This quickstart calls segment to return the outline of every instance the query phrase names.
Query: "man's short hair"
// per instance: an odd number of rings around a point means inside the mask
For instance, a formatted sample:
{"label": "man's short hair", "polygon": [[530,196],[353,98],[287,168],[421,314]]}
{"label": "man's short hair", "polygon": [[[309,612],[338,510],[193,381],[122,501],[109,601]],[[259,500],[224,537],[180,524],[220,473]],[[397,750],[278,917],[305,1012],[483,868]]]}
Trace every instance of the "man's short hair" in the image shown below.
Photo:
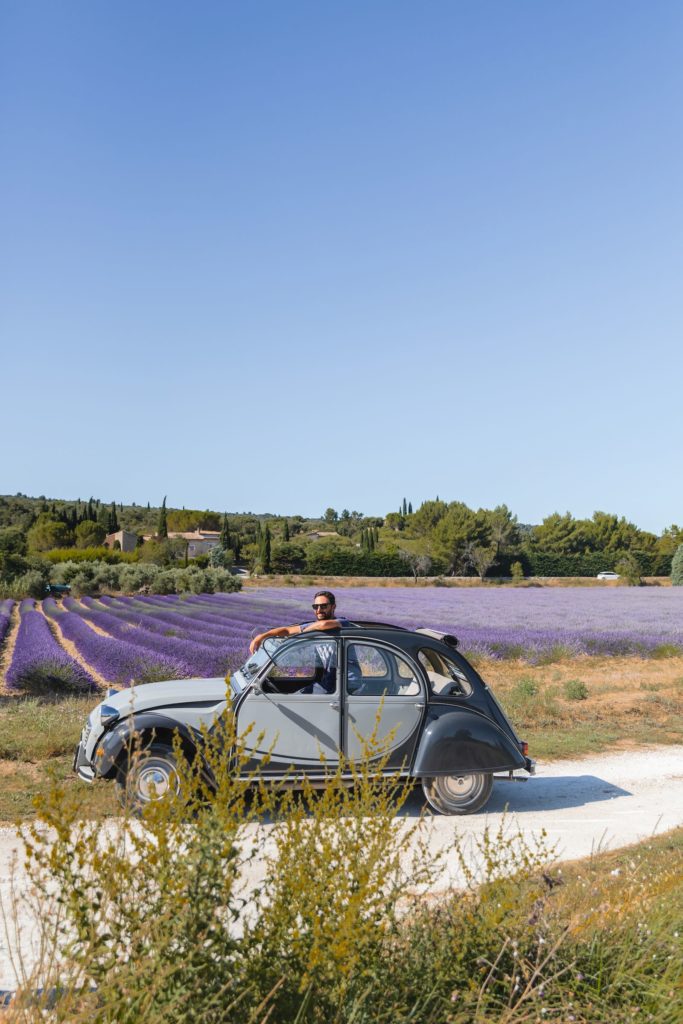
{"label": "man's short hair", "polygon": [[331,592],[327,590],[322,590],[317,592],[314,596],[314,600],[319,597],[323,597],[332,605],[336,605],[335,595]]}

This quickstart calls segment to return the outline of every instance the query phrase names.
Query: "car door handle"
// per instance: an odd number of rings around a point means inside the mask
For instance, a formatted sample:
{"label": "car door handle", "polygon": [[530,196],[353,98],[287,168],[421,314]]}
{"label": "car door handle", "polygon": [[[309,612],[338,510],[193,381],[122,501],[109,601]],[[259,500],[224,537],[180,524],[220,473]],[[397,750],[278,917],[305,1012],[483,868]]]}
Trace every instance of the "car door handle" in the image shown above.
{"label": "car door handle", "polygon": [[415,708],[420,709],[424,709],[425,705],[424,703],[416,702],[414,705]]}
{"label": "car door handle", "polygon": [[340,702],[338,701],[334,701],[330,702],[329,706],[337,711],[340,707]]}

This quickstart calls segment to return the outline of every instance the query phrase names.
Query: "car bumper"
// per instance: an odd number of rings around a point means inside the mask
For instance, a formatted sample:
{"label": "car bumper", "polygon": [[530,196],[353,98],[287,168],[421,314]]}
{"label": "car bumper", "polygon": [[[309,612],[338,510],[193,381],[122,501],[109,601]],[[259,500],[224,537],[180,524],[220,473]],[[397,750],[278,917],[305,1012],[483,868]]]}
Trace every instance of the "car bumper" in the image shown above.
{"label": "car bumper", "polygon": [[74,754],[73,769],[80,778],[88,782],[93,782],[95,778],[95,772],[87,757],[82,743],[79,743]]}
{"label": "car bumper", "polygon": [[536,771],[536,762],[526,756],[525,761],[526,763],[524,768],[513,769],[503,774],[494,773],[494,778],[501,781],[517,781],[524,782],[528,780],[528,777],[535,775]]}

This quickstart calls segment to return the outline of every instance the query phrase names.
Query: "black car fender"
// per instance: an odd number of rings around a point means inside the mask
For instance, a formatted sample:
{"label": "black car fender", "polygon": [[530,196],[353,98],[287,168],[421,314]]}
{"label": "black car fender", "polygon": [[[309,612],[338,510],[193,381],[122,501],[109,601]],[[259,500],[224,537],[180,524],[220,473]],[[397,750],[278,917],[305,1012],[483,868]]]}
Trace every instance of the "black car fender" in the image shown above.
{"label": "black car fender", "polygon": [[448,704],[432,704],[428,709],[422,734],[418,746],[411,774],[417,777],[448,775],[458,772],[495,772],[526,768],[526,760],[513,739],[507,735],[491,720],[474,710]]}
{"label": "black car fender", "polygon": [[93,758],[93,765],[96,775],[102,777],[114,777],[118,767],[129,755],[131,751],[144,750],[152,739],[172,743],[174,734],[179,733],[186,754],[192,754],[199,746],[200,738],[193,729],[159,712],[149,711],[129,716],[104,733],[97,744]]}

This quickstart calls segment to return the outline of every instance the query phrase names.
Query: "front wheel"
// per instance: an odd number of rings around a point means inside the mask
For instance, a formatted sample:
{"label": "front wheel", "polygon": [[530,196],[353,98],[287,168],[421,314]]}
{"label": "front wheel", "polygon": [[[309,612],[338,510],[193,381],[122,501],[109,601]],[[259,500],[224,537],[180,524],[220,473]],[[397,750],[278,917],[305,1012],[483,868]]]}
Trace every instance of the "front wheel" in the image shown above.
{"label": "front wheel", "polygon": [[170,792],[178,792],[179,784],[176,759],[171,746],[161,743],[152,743],[129,763],[120,769],[117,779],[117,791],[121,805],[131,807],[138,812],[151,801],[160,799]]}
{"label": "front wheel", "polygon": [[493,786],[493,777],[491,773],[470,773],[431,777],[422,780],[422,788],[428,802],[433,809],[442,814],[461,815],[471,814],[479,810],[488,802]]}

